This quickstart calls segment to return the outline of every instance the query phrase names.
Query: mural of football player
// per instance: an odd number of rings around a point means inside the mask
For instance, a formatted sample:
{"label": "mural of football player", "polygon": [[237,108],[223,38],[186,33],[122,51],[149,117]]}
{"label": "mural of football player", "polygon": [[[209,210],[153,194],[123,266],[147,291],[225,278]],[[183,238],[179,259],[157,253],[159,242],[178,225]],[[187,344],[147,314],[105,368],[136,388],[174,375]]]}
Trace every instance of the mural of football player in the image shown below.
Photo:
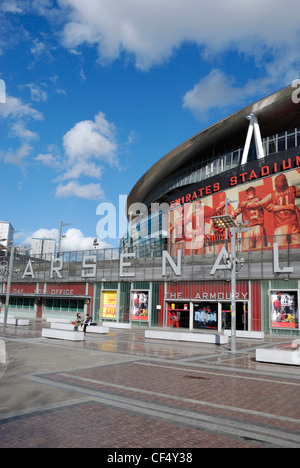
{"label": "mural of football player", "polygon": [[265,198],[257,202],[247,202],[245,206],[249,209],[255,209],[264,208],[273,213],[274,223],[274,236],[278,236],[275,240],[279,245],[290,244],[296,244],[300,243],[300,234],[299,209],[296,205],[296,198],[300,198],[300,188],[293,186],[289,186],[286,176],[284,174],[280,174],[275,179],[275,190],[267,195]]}
{"label": "mural of football player", "polygon": [[203,243],[204,243],[205,223],[210,223],[210,219],[215,213],[214,209],[206,205],[202,204],[199,200],[189,205],[180,208],[180,214],[178,213],[176,221],[169,224],[169,235],[172,241],[178,244],[178,250],[174,245],[172,251],[174,255],[179,249],[185,248],[185,255],[190,249],[195,254],[202,253]]}
{"label": "mural of football player", "polygon": [[251,230],[243,234],[242,250],[245,251],[251,249],[259,249],[267,246],[266,237],[266,232],[264,226],[264,212],[263,208],[250,208],[248,203],[253,203],[260,202],[261,198],[256,195],[255,187],[250,186],[246,191],[246,201],[240,202],[235,212],[235,218],[242,213],[243,223],[248,223],[248,228],[251,228]]}
{"label": "mural of football player", "polygon": [[[226,214],[231,215],[233,218],[235,215],[235,211],[232,205],[228,201],[226,205],[226,192],[220,192],[219,197],[219,202],[217,206],[214,211],[213,216],[222,216]],[[217,241],[214,247],[215,253],[219,253],[224,245],[223,241],[226,239],[226,229],[221,229],[215,226],[215,225],[211,219],[210,226],[210,236],[213,236],[213,231],[216,241]],[[211,246],[210,249],[211,252]]]}

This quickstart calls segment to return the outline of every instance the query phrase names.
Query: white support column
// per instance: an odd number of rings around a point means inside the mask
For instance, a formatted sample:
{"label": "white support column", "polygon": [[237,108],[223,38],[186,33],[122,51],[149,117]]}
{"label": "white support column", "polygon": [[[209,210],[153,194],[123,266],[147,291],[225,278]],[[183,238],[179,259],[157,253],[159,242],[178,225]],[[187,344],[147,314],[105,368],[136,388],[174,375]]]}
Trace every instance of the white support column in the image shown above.
{"label": "white support column", "polygon": [[250,146],[254,129],[254,127],[253,122],[252,124],[250,119],[250,123],[248,129],[246,140],[242,157],[241,165],[242,165],[246,164],[248,157]]}
{"label": "white support column", "polygon": [[264,151],[263,148],[261,136],[260,129],[258,122],[258,121],[255,115],[254,115],[250,118],[253,120],[254,126],[254,135],[256,147],[257,157],[257,159],[261,159],[265,157]]}
{"label": "white support column", "polygon": [[246,117],[250,121],[248,130],[246,140],[242,157],[241,165],[246,164],[248,157],[251,142],[253,134],[254,133],[255,142],[257,155],[257,159],[261,159],[265,157],[265,154],[263,148],[260,130],[259,124],[257,118],[254,114],[251,114]]}

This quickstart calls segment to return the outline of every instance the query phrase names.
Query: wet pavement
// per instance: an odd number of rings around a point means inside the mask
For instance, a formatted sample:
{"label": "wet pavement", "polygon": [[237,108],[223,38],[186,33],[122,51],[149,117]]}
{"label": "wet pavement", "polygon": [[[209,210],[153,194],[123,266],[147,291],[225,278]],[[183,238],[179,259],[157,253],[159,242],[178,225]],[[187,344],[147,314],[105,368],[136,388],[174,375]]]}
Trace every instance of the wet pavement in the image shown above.
{"label": "wet pavement", "polygon": [[229,345],[200,344],[146,339],[144,329],[122,330],[111,330],[108,335],[87,335],[84,342],[71,342],[41,338],[41,328],[49,325],[41,321],[32,321],[29,327],[7,327],[5,335],[0,329],[0,339],[5,341],[8,361],[0,366],[0,448],[34,447],[49,448],[93,447],[113,449],[126,448],[168,449],[282,447],[300,447],[300,367],[255,362],[255,349],[261,346],[291,346],[289,337],[267,337],[263,340],[237,338],[237,352],[232,354]]}

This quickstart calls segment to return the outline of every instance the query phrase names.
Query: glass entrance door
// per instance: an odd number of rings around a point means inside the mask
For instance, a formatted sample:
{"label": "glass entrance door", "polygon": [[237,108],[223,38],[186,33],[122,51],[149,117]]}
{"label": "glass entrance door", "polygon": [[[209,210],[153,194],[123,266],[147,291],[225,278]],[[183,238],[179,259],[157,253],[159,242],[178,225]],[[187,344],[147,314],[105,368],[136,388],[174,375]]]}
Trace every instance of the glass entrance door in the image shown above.
{"label": "glass entrance door", "polygon": [[[247,303],[237,302],[236,305],[236,329],[239,330],[244,330],[244,331],[248,330],[248,316]],[[231,303],[223,303],[221,304],[222,308],[222,329],[231,329]]]}

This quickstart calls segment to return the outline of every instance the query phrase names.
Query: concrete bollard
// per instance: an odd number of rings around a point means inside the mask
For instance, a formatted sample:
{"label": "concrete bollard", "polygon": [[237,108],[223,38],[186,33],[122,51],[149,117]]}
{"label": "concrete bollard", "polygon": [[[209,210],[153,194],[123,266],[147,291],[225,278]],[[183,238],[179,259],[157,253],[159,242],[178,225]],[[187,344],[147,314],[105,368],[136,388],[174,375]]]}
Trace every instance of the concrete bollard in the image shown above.
{"label": "concrete bollard", "polygon": [[1,340],[0,341],[0,363],[2,364],[6,364],[6,348],[5,341]]}

